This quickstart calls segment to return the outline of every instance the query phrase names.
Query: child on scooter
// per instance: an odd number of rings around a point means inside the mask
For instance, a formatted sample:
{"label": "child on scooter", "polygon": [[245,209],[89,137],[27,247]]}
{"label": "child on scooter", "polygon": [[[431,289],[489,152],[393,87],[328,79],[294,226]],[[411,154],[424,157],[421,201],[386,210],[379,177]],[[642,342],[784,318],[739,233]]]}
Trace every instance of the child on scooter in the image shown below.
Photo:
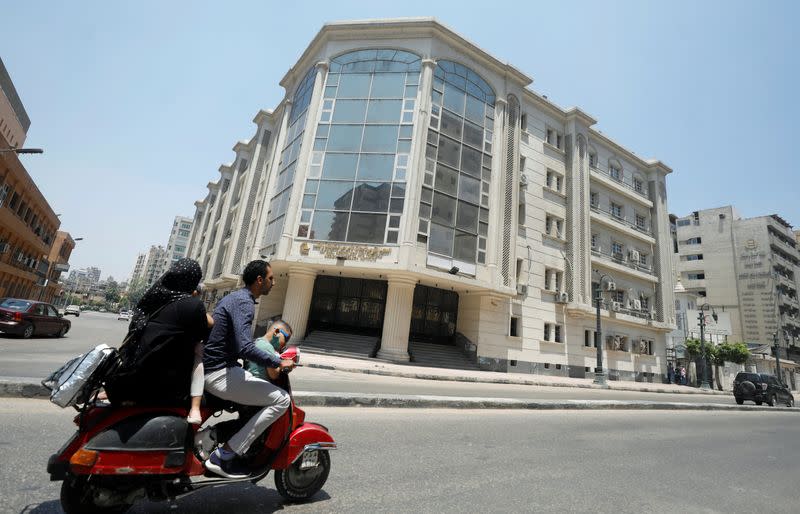
{"label": "child on scooter", "polygon": [[[254,342],[257,348],[263,351],[273,354],[279,354],[284,351],[287,344],[293,332],[288,323],[281,319],[277,319],[269,325],[264,336],[256,339]],[[244,368],[256,377],[265,380],[274,380],[278,377],[280,372],[278,368],[265,368],[253,362],[247,362]]]}

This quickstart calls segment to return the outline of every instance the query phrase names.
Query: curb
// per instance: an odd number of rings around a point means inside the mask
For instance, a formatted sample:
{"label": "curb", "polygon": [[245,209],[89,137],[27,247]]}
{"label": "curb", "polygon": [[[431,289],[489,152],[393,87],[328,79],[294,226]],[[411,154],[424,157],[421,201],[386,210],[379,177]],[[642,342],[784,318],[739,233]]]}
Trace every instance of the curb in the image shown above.
{"label": "curb", "polygon": [[448,397],[442,396],[409,395],[298,392],[293,394],[302,407],[367,407],[390,408],[440,408],[463,409],[505,409],[528,410],[686,410],[709,411],[756,411],[800,413],[800,408],[781,408],[757,406],[671,402],[602,400],[525,400],[498,398]]}
{"label": "curb", "polygon": [[9,377],[0,378],[0,397],[33,398],[50,398],[50,391],[40,384],[40,382],[32,379]]}
{"label": "curb", "polygon": [[457,376],[447,376],[430,373],[387,370],[378,368],[374,369],[342,366],[309,362],[303,362],[304,367],[345,372],[427,380],[478,383],[487,383],[509,385],[528,385],[550,387],[581,388],[586,389],[606,389],[620,391],[677,394],[696,394],[726,396],[732,396],[732,392],[714,390],[704,391],[692,388],[677,391],[655,386],[638,388],[625,385],[619,382],[609,381],[607,386],[602,386],[591,383],[580,383],[572,384],[543,381],[533,378],[527,379],[492,377],[481,377],[461,375]]}
{"label": "curb", "polygon": [[[436,408],[459,409],[554,410],[683,410],[706,411],[755,411],[800,413],[800,408],[781,408],[758,406],[749,406],[703,403],[605,400],[527,400],[500,398],[484,398],[417,395],[399,395],[343,393],[297,392],[293,394],[302,407],[350,407],[383,408]],[[8,397],[38,399],[49,398],[49,391],[38,383],[34,381],[22,379],[2,378],[0,382],[0,397]]]}

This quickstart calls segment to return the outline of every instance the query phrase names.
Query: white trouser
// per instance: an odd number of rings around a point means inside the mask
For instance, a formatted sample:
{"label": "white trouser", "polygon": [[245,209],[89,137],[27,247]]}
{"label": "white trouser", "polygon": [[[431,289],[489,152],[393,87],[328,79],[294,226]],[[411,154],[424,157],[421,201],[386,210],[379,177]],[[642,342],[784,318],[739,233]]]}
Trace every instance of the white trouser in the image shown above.
{"label": "white trouser", "polygon": [[218,370],[208,373],[205,377],[205,390],[222,399],[249,406],[265,406],[246,423],[228,442],[231,449],[238,455],[243,455],[257,437],[261,434],[288,409],[291,403],[289,395],[282,389],[269,382],[255,377],[249,372],[237,366]]}

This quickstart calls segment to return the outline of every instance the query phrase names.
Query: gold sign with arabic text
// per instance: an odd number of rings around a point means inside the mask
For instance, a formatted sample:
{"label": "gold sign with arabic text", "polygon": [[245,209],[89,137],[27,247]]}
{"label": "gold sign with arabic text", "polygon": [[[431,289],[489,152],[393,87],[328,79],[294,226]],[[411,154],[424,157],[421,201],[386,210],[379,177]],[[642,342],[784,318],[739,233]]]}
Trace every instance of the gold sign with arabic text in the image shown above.
{"label": "gold sign with arabic text", "polygon": [[375,261],[384,256],[390,254],[391,250],[388,248],[369,246],[357,246],[323,243],[321,244],[314,244],[313,249],[321,254],[326,258],[333,259],[340,259],[362,261]]}

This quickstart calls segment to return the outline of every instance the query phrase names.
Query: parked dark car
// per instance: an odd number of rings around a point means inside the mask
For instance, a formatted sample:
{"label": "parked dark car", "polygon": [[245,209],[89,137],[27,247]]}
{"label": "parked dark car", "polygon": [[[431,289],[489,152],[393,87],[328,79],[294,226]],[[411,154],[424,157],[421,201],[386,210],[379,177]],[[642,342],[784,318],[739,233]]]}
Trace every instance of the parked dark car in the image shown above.
{"label": "parked dark car", "polygon": [[745,372],[739,372],[734,380],[733,392],[736,402],[741,405],[745,400],[752,401],[758,406],[765,402],[770,406],[774,406],[780,403],[790,407],[794,406],[794,398],[790,391],[786,386],[779,382],[776,376],[770,374]]}
{"label": "parked dark car", "polygon": [[60,315],[53,305],[46,303],[32,300],[9,298],[0,298],[0,333],[17,335],[25,338],[29,338],[34,335],[48,335],[62,337],[71,329],[71,323]]}

